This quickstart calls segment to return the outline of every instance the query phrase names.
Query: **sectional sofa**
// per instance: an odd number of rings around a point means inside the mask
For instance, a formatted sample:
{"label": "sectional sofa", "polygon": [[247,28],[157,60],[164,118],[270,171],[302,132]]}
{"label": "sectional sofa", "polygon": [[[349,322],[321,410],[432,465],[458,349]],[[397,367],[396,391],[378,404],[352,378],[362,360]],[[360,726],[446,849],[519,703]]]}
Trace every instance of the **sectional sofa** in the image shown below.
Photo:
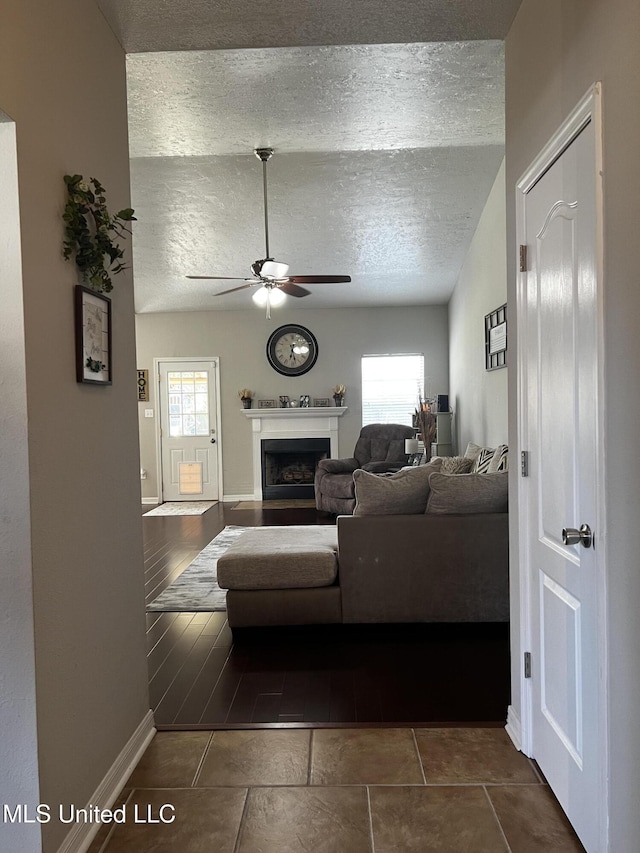
{"label": "sectional sofa", "polygon": [[442,473],[439,461],[386,476],[355,472],[357,504],[354,515],[338,516],[336,525],[251,529],[218,560],[218,582],[227,592],[228,619],[231,627],[346,623],[467,622],[503,622],[509,620],[507,471],[476,471],[463,474]]}

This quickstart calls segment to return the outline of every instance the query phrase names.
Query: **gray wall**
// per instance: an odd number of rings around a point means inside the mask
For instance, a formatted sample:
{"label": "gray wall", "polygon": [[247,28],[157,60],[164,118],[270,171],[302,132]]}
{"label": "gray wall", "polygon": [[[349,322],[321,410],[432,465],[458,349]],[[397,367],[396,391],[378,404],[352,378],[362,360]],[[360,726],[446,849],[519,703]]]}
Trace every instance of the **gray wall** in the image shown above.
{"label": "gray wall", "polygon": [[[28,545],[32,552],[33,617],[35,628],[35,679],[40,795],[42,802],[85,805],[148,710],[144,622],[132,283],[129,275],[119,277],[113,296],[114,384],[109,388],[80,385],[75,382],[73,298],[75,266],[62,260],[64,173],[75,172],[98,177],[107,188],[110,207],[116,210],[129,202],[125,55],[94,3],[76,0],[45,4],[29,0],[5,0],[0,8],[0,108],[16,122],[23,277],[24,326],[21,322],[15,263],[12,268],[10,314],[15,372],[9,388],[3,383],[3,418],[9,404],[14,442],[8,449],[4,429],[1,449],[18,454],[8,469],[4,462],[0,539],[4,544],[14,511],[25,508],[27,449],[31,527],[26,513],[10,535],[24,574],[19,588],[3,588],[28,633],[30,619]],[[29,723],[33,710],[32,656],[26,643],[10,646],[11,671],[31,672],[24,720],[6,732],[5,722],[15,696],[7,702],[3,682],[0,706],[4,745],[33,764],[35,744]],[[43,827],[44,850],[55,851],[70,828],[53,822]],[[21,790],[16,779],[14,790],[2,790],[4,802],[20,802]],[[24,395],[26,381],[28,445],[24,441]],[[16,504],[8,515],[3,508],[15,496]],[[25,346],[26,370],[21,367],[20,347]],[[36,850],[31,841],[12,849]]]}
{"label": "gray wall", "polygon": [[[514,193],[516,181],[594,81],[603,81],[605,259],[604,264],[605,361],[603,366],[606,390],[603,450],[606,454],[608,529],[595,532],[608,564],[610,682],[609,687],[611,852],[626,853],[637,851],[640,837],[640,811],[637,807],[637,792],[640,788],[640,718],[635,710],[640,706],[640,571],[634,531],[640,517],[640,456],[637,449],[637,426],[640,422],[640,289],[638,285],[637,232],[640,215],[640,164],[637,141],[640,137],[640,4],[635,0],[524,0],[506,43],[506,134],[508,249],[508,300],[512,310],[515,303],[516,261]],[[516,503],[517,465],[512,468],[511,534],[514,596],[518,594]],[[518,626],[514,611],[513,703],[520,710]],[[516,438],[516,372],[511,370],[509,416],[511,441]],[[510,317],[510,345],[514,343],[515,317]]]}
{"label": "gray wall", "polygon": [[[448,393],[448,346],[447,311],[446,306],[380,309],[303,310],[290,307],[274,310],[271,321],[266,320],[263,311],[253,306],[245,311],[137,315],[138,369],[153,369],[153,358],[171,356],[220,357],[224,495],[253,495],[251,425],[242,413],[237,391],[246,386],[255,392],[255,398],[276,399],[284,393],[296,400],[302,393],[315,397],[331,397],[331,388],[341,383],[347,386],[345,404],[350,410],[340,419],[340,455],[351,456],[361,427],[360,361],[362,354],[381,353],[423,352],[425,356],[425,373],[432,392]],[[269,366],[265,354],[266,342],[274,329],[287,322],[297,322],[309,328],[318,340],[319,360],[309,373],[297,378],[282,377]],[[149,403],[140,403],[141,464],[149,473],[143,484],[143,497],[157,497],[155,421],[143,417],[145,408],[153,408],[157,418],[156,401],[152,398]]]}
{"label": "gray wall", "polygon": [[485,369],[484,317],[507,301],[506,250],[505,171],[503,162],[496,177],[462,268],[449,304],[450,389],[452,405],[456,414],[454,420],[455,438],[458,452],[463,453],[469,440],[484,446],[494,446],[507,442],[507,368],[491,371]]}

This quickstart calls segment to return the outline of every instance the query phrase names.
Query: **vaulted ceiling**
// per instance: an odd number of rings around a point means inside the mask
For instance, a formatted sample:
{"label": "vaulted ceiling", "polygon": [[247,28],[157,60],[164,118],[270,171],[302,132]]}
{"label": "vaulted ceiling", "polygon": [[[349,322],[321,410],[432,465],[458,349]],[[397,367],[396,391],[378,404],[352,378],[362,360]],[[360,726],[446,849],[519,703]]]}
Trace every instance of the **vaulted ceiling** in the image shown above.
{"label": "vaulted ceiling", "polygon": [[294,302],[300,308],[429,304],[447,302],[503,155],[503,40],[520,0],[413,0],[310,3],[306,0],[165,2],[159,9],[155,0],[98,0],[127,52],[132,193],[138,219],[134,232],[134,268],[137,311],[144,312],[243,308],[251,304],[248,291],[217,297],[234,283],[187,280],[186,274],[246,276],[253,261],[264,256],[261,164],[252,153],[255,147],[272,146],[276,152],[268,167],[271,254],[298,274],[350,274],[351,285],[311,285],[312,295]]}

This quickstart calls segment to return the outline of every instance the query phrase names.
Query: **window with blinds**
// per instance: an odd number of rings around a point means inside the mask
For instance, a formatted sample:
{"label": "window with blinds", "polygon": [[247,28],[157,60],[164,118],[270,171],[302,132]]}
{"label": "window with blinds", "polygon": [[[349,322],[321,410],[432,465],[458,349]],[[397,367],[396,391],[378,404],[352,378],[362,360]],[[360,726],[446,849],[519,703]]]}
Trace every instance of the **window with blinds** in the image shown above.
{"label": "window with blinds", "polygon": [[424,387],[424,354],[387,354],[385,355],[366,355],[362,357],[362,408],[363,426],[373,423],[394,423],[412,425],[412,416]]}

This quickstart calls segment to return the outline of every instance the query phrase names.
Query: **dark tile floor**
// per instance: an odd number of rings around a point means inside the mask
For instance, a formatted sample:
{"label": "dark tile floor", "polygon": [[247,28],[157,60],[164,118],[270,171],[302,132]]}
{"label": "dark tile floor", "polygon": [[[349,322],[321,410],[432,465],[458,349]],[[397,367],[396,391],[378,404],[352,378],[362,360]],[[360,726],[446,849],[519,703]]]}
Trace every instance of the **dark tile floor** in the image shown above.
{"label": "dark tile floor", "polygon": [[[88,853],[328,853],[549,853],[573,853],[583,850],[561,810],[531,762],[514,748],[503,729],[452,729],[373,728],[365,729],[268,730],[197,732],[159,732],[123,790],[122,802],[127,804],[127,823],[102,828]],[[134,824],[133,806],[146,816],[149,806],[155,816],[164,803],[175,807],[175,821],[165,824]]]}

